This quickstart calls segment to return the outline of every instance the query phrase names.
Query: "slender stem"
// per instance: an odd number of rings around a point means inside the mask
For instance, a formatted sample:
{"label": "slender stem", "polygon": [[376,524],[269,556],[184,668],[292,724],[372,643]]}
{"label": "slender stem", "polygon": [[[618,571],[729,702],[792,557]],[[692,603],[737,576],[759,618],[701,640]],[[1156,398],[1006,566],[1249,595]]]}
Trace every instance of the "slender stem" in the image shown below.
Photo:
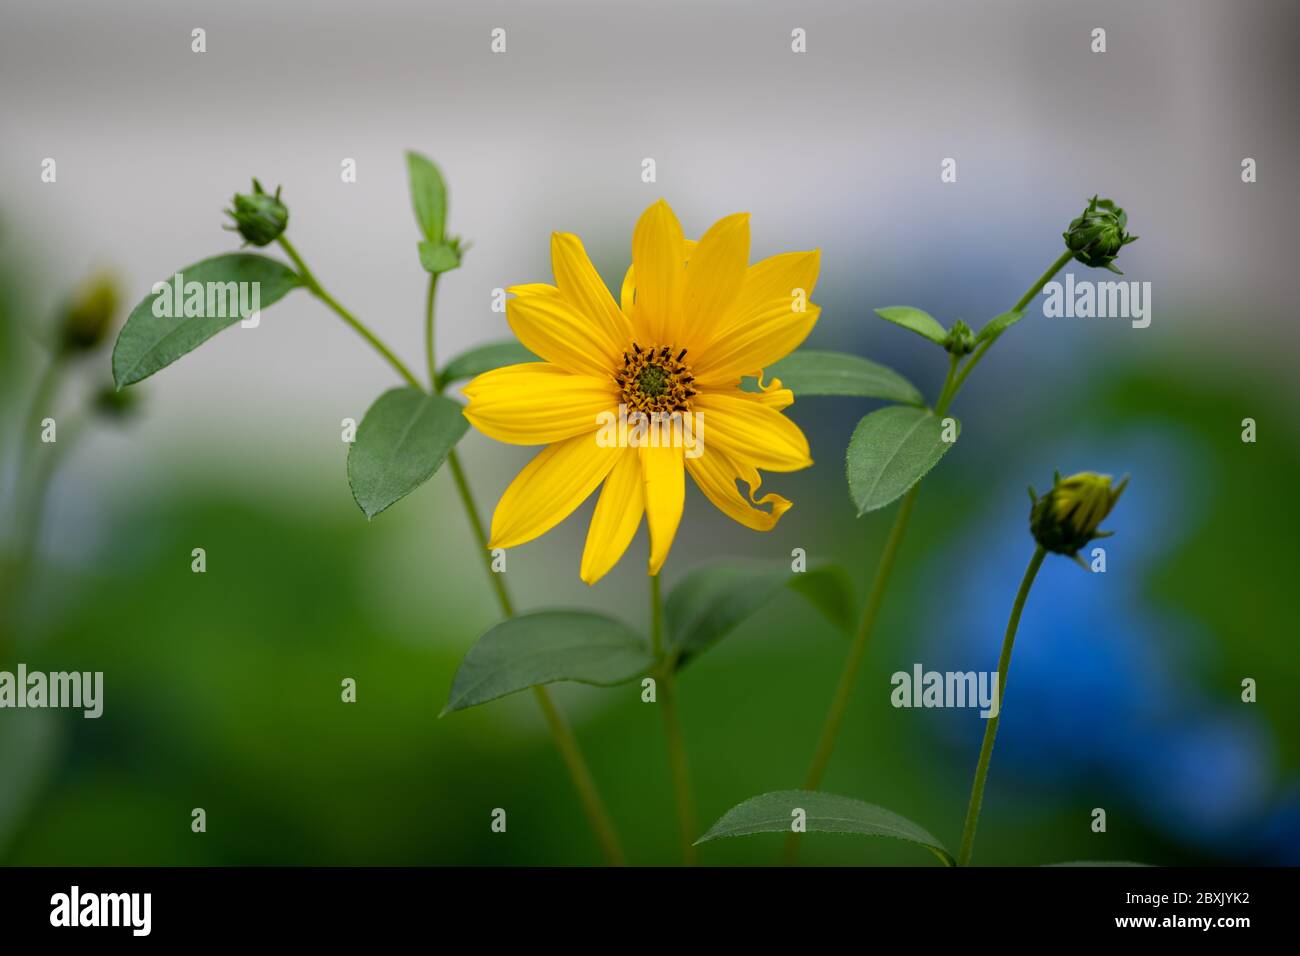
{"label": "slender stem", "polygon": [[70,439],[66,425],[62,442],[58,442],[42,456],[43,461],[31,464],[29,473],[29,450],[36,447],[38,441],[32,431],[44,417],[53,416],[53,404],[66,365],[62,355],[55,353],[37,381],[32,394],[31,402],[21,422],[15,445],[14,527],[18,529],[16,564],[0,583],[0,644],[5,643],[10,608],[17,605],[19,595],[25,588],[39,535],[45,495],[44,485],[52,472],[55,459]]}
{"label": "slender stem", "polygon": [[20,524],[19,578],[24,581],[34,560],[45,515],[50,484],[54,478],[56,468],[60,459],[69,453],[82,429],[72,427],[75,423],[66,423],[61,430],[59,440],[50,447],[33,466]]}
{"label": "slender stem", "polygon": [[[577,791],[585,812],[609,863],[616,866],[625,865],[625,859],[612,824],[583,755],[571,730],[556,707],[548,690],[543,686],[534,686],[533,690]],[[503,614],[512,618],[516,612],[501,575],[493,571],[487,536],[457,454],[454,449],[447,457],[461,499]]]}
{"label": "slender stem", "polygon": [[26,499],[30,483],[25,475],[28,450],[35,447],[36,442],[32,430],[45,416],[53,417],[54,403],[65,367],[64,357],[57,352],[48,363],[37,382],[32,394],[31,403],[21,423],[15,446],[16,474],[16,485],[15,506],[19,510],[18,521],[22,521],[26,506]]}
{"label": "slender stem", "polygon": [[556,744],[569,771],[589,821],[595,832],[608,862],[614,866],[624,866],[626,862],[611,822],[586,762],[571,729],[559,711],[546,687],[538,685],[532,688],[549,726]]}
{"label": "slender stem", "polygon": [[[613,825],[576,738],[546,687],[537,684],[532,689],[577,792],[585,813],[608,862],[615,866],[623,866],[626,862]],[[485,570],[504,616],[508,618],[515,616],[515,608],[502,575],[493,570],[487,533],[456,450],[452,449],[448,454],[447,463],[483,560]],[[433,393],[441,393],[443,387],[436,374],[434,344],[434,299],[436,291],[436,276],[431,276],[425,313],[426,355]]]}
{"label": "slender stem", "polygon": [[473,532],[487,573],[504,616],[513,617],[516,613],[502,575],[492,569],[492,556],[488,546],[488,538],[457,453],[454,449],[448,455],[447,461]]}
{"label": "slender stem", "polygon": [[651,638],[653,654],[657,660],[663,655],[663,617],[661,593],[661,587],[658,575],[650,575],[650,581],[651,593],[650,597],[651,607]]}
{"label": "slender stem", "polygon": [[425,315],[425,339],[427,367],[430,384],[435,393],[441,391],[436,368],[435,353],[434,318],[434,305],[436,293],[438,273],[430,274],[426,300]]}
{"label": "slender stem", "polygon": [[1074,257],[1074,253],[1067,248],[1027,291],[1020,298],[1010,311],[1023,311],[1053,277]]}
{"label": "slender stem", "polygon": [[[810,790],[818,789],[834,749],[835,743],[846,713],[850,697],[883,601],[883,597],[920,488],[919,481],[904,496],[896,515],[879,562],[865,608],[836,688],[829,711],[823,725],[815,753],[804,781],[804,788]],[[788,866],[796,861],[800,835],[792,832],[786,839],[784,861]]]}
{"label": "slender stem", "polygon": [[336,300],[323,288],[286,236],[282,235],[277,240],[296,267],[300,276],[308,290],[338,315],[359,334],[412,386],[422,389],[422,385],[406,365],[372,331]]}
{"label": "slender stem", "polygon": [[[904,498],[888,537],[866,606],[821,734],[816,752],[805,781],[805,789],[817,789],[831,755],[838,732],[866,646],[874,626],[895,556],[904,534],[911,509],[920,487],[919,481]],[[940,417],[945,414],[972,370],[996,339],[986,339],[959,371],[957,361],[951,358],[947,375],[933,412]],[[1014,311],[1022,311],[1041,290],[1074,256],[1067,248],[1012,307]],[[793,863],[797,856],[799,843],[798,834],[792,834],[787,838],[784,858],[786,863]]]}
{"label": "slender stem", "polygon": [[[971,372],[984,356],[996,340],[996,336],[984,340],[964,366],[946,395],[936,407],[936,414],[943,414],[960,389]],[[1032,286],[1020,298],[1010,311],[1023,311],[1048,282],[1073,258],[1073,252],[1067,248]]]}
{"label": "slender stem", "polygon": [[939,398],[935,406],[936,415],[946,410],[951,401],[950,394],[954,387],[956,381],[960,357],[955,353],[949,353],[949,365]]}
{"label": "slender stem", "polygon": [[958,867],[969,865],[972,854],[974,838],[982,804],[983,794],[995,739],[1002,710],[1005,704],[1005,689],[1012,650],[1021,615],[1031,587],[1047,553],[1040,545],[1035,551],[1027,567],[1014,602],[1005,633],[998,664],[998,713],[988,719],[974,779],[957,862]]}
{"label": "slender stem", "polygon": [[656,659],[661,661],[659,682],[659,701],[664,723],[674,794],[683,862],[687,867],[697,864],[697,853],[694,843],[696,828],[689,768],[684,745],[684,738],[676,703],[676,655],[663,656],[663,608],[659,575],[651,575],[651,633],[653,653]]}
{"label": "slender stem", "polygon": [[[618,866],[625,865],[625,859],[607,813],[573,733],[556,707],[548,690],[537,685],[533,690],[578,793],[587,816],[609,863]],[[337,314],[374,347],[411,386],[423,390],[423,386],[406,365],[366,326],[339,303],[324,289],[288,239],[283,235],[277,240],[298,270],[300,277],[309,290]],[[487,536],[458,456],[454,449],[448,454],[448,463],[503,614],[507,617],[514,617],[514,607],[501,576],[493,571]],[[436,393],[441,391],[434,363],[433,332],[433,308],[437,277],[432,277],[426,302],[426,355],[429,366],[431,388]]]}

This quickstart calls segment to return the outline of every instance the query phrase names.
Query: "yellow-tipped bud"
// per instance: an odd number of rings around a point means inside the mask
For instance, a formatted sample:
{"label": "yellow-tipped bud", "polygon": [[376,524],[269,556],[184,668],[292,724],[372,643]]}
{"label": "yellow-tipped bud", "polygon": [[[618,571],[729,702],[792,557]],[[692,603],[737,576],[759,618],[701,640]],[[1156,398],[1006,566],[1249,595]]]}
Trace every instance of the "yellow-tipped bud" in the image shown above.
{"label": "yellow-tipped bud", "polygon": [[1067,555],[1074,555],[1092,540],[1110,534],[1099,530],[1099,525],[1108,516],[1127,484],[1127,477],[1113,486],[1111,476],[1088,472],[1082,472],[1063,479],[1057,473],[1052,489],[1040,498],[1030,489],[1034,501],[1030,517],[1030,528],[1037,542],[1046,550]]}
{"label": "yellow-tipped bud", "polygon": [[76,353],[90,351],[104,341],[108,334],[117,311],[120,298],[118,285],[114,277],[107,273],[100,273],[86,280],[77,290],[63,312],[60,331],[60,346],[65,353]]}

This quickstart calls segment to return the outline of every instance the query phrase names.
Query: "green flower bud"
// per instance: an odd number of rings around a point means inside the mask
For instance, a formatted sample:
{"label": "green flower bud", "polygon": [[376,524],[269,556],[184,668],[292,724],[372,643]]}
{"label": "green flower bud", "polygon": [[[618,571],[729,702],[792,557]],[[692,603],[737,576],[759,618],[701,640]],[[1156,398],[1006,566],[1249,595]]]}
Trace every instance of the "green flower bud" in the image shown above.
{"label": "green flower bud", "polygon": [[60,332],[60,347],[64,353],[75,353],[93,350],[105,340],[112,325],[120,299],[119,289],[115,278],[107,273],[100,273],[88,279],[81,285],[63,311]]}
{"label": "green flower bud", "polygon": [[944,343],[945,349],[951,354],[959,357],[969,354],[974,350],[976,343],[976,338],[973,330],[959,319],[954,324]]}
{"label": "green flower bud", "polygon": [[1099,525],[1108,516],[1127,484],[1127,477],[1113,488],[1111,476],[1084,471],[1064,479],[1057,472],[1051,491],[1040,497],[1030,488],[1033,504],[1030,516],[1030,529],[1037,542],[1048,551],[1072,556],[1094,539],[1109,536],[1110,532],[1099,531]]}
{"label": "green flower bud", "polygon": [[93,407],[96,413],[108,419],[125,420],[134,415],[139,403],[139,389],[135,388],[120,390],[111,385],[105,385],[94,394]]}
{"label": "green flower bud", "polygon": [[1070,223],[1068,230],[1063,235],[1067,246],[1074,254],[1074,258],[1090,267],[1105,267],[1118,274],[1122,274],[1113,263],[1123,246],[1140,238],[1126,233],[1127,219],[1126,213],[1111,200],[1100,200],[1095,194],[1084,212]]}
{"label": "green flower bud", "polygon": [[254,191],[250,194],[236,194],[232,200],[233,208],[226,210],[236,225],[225,227],[239,232],[247,242],[260,247],[275,241],[285,231],[290,213],[280,199],[280,188],[272,195],[265,193],[258,180],[253,178]]}

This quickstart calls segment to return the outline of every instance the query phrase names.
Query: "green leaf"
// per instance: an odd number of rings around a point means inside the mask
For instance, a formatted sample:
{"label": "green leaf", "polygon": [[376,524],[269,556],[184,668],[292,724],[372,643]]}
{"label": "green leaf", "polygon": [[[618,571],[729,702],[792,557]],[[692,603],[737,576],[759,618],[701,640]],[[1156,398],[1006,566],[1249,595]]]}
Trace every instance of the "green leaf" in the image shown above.
{"label": "green leaf", "polygon": [[665,604],[665,618],[668,650],[678,656],[678,667],[714,644],[769,601],[790,575],[789,570],[779,567],[749,566],[737,564],[718,564],[694,570],[671,591]]}
{"label": "green leaf", "polygon": [[854,615],[852,585],[847,583],[850,597],[836,591],[848,581],[847,573],[837,567],[838,579],[828,567],[795,573],[782,566],[730,562],[710,565],[694,570],[671,591],[664,606],[668,653],[675,654],[677,669],[719,641],[765,605],[786,585],[809,601],[839,628]]}
{"label": "green leaf", "polygon": [[519,615],[489,628],[472,646],[456,672],[448,701],[440,716],[490,701],[532,686],[561,681],[573,681],[600,686],[615,686],[645,674],[653,665],[653,659],[642,637],[623,623],[605,615],[582,611],[546,610]]}
{"label": "green leaf", "polygon": [[943,442],[941,420],[929,410],[906,406],[891,406],[873,412],[861,419],[851,437],[847,451],[847,475],[850,493],[860,515],[886,506],[904,494],[933,467],[955,442]]}
{"label": "green leaf", "polygon": [[925,402],[918,389],[897,372],[883,365],[855,355],[831,351],[800,350],[793,353],[765,370],[765,379],[777,378],[798,397],[811,396],[847,396],[883,399],[909,405],[920,405]]}
{"label": "green leaf", "polygon": [[911,330],[942,346],[946,345],[948,332],[933,316],[921,310],[904,306],[877,308],[875,313],[882,318]]}
{"label": "green leaf", "polygon": [[461,265],[460,253],[456,247],[448,243],[442,242],[432,242],[427,240],[419,243],[418,249],[421,265],[428,272],[435,275],[454,270]]}
{"label": "green leaf", "polygon": [[431,160],[413,151],[407,151],[406,156],[411,195],[417,222],[426,240],[434,245],[444,242],[448,200],[445,182],[439,169]]}
{"label": "green leaf", "polygon": [[348,453],[347,466],[349,483],[356,501],[368,518],[372,518],[418,487],[433,475],[469,427],[460,404],[442,396],[428,394],[413,386],[393,388],[380,396],[366,413]]}
{"label": "green leaf", "polygon": [[952,856],[939,840],[917,824],[882,807],[847,797],[805,790],[787,790],[767,793],[750,799],[728,810],[696,843],[703,843],[713,839],[765,832],[792,832],[793,812],[798,809],[805,811],[807,831],[846,833],[901,839],[927,848],[947,865],[955,865]]}
{"label": "green leaf", "polygon": [[439,381],[444,384],[459,380],[471,378],[488,371],[509,365],[541,361],[540,359],[521,344],[513,339],[475,347],[451,359],[439,373]]}
{"label": "green leaf", "polygon": [[1025,315],[1024,311],[1012,310],[1001,314],[992,319],[981,329],[976,338],[977,343],[989,338],[996,339],[1009,327],[1022,319]]}
{"label": "green leaf", "polygon": [[792,575],[788,585],[803,597],[825,616],[834,625],[847,634],[852,632],[856,623],[857,603],[854,585],[847,571],[838,565],[825,565]]}
{"label": "green leaf", "polygon": [[[227,283],[256,283],[258,309],[265,309],[302,284],[296,272],[277,260],[251,253],[234,253],[209,258],[180,270],[182,284],[201,283],[204,291],[203,312],[212,304],[213,317],[184,316],[185,294],[176,303],[174,276],[163,280],[167,290],[151,293],[132,310],[117,339],[112,356],[113,376],[118,389],[139,382],[180,358],[226,327],[241,321],[239,289],[245,288],[246,303],[251,306],[252,286],[230,288]],[[154,311],[155,301],[162,297],[159,309],[175,317],[158,316]]]}

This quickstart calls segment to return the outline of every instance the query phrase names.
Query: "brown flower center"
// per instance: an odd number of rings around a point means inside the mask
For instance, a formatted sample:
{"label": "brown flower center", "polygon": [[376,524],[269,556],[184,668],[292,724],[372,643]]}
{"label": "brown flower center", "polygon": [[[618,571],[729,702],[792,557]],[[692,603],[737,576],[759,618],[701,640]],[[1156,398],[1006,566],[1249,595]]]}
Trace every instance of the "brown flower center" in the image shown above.
{"label": "brown flower center", "polygon": [[614,377],[622,390],[622,401],[629,410],[647,413],[684,412],[688,410],[688,402],[696,393],[692,386],[694,379],[684,361],[687,349],[682,349],[674,355],[673,349],[667,346],[644,349],[634,342],[631,349],[624,352],[622,365]]}

